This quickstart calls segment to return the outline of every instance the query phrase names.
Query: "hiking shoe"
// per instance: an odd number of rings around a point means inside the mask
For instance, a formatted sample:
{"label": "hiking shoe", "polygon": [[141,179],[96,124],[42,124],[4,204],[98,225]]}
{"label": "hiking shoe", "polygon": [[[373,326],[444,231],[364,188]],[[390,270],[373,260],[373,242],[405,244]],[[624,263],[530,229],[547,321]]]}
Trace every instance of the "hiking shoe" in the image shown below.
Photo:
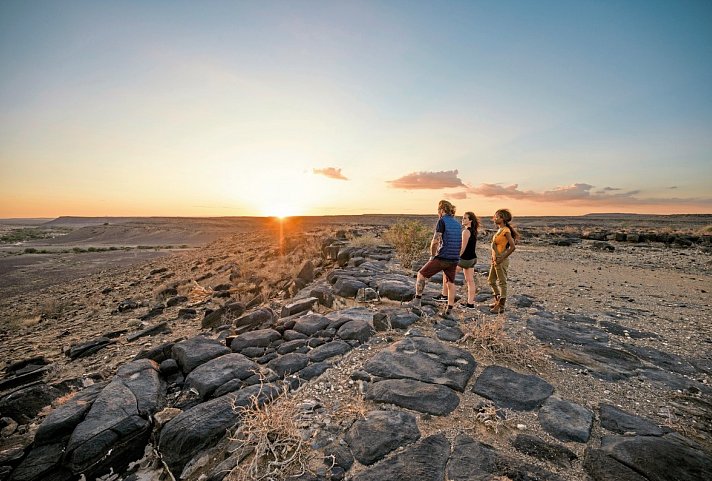
{"label": "hiking shoe", "polygon": [[475,304],[465,303],[464,302],[461,306],[463,309],[468,310],[475,310],[476,308]]}
{"label": "hiking shoe", "polygon": [[453,309],[449,309],[440,313],[439,316],[440,318],[448,320],[452,320],[456,321],[458,319],[454,316]]}
{"label": "hiking shoe", "polygon": [[443,295],[441,294],[434,297],[433,298],[434,301],[439,302],[447,302],[448,298],[446,295]]}
{"label": "hiking shoe", "polygon": [[410,309],[413,313],[419,316],[422,316],[422,310],[421,303],[422,305],[421,299],[417,298],[413,298],[411,301],[406,304],[406,307]]}

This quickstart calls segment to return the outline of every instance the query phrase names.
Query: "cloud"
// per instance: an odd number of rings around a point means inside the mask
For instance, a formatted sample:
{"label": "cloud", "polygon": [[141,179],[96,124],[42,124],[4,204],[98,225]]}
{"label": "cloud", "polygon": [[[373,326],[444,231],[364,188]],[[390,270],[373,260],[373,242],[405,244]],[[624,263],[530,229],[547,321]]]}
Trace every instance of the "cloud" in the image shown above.
{"label": "cloud", "polygon": [[448,193],[443,196],[447,199],[451,199],[458,200],[467,199],[468,195],[467,191],[463,191],[459,192]]}
{"label": "cloud", "polygon": [[468,189],[469,193],[489,198],[500,197],[518,200],[528,200],[536,202],[565,203],[571,204],[632,205],[673,204],[683,205],[688,204],[712,204],[712,198],[639,198],[640,190],[635,190],[619,192],[623,189],[607,187],[601,190],[592,192],[594,186],[584,183],[576,183],[571,185],[558,187],[550,190],[540,192],[519,189],[518,183],[505,186],[498,184],[482,184]]}
{"label": "cloud", "polygon": [[414,172],[397,179],[386,182],[392,187],[407,190],[426,189],[439,189],[457,187],[464,187],[463,183],[458,177],[458,170],[451,171],[429,172]]}
{"label": "cloud", "polygon": [[348,178],[344,176],[341,172],[342,168],[327,167],[322,169],[313,169],[314,174],[326,176],[326,177],[339,180],[348,180]]}

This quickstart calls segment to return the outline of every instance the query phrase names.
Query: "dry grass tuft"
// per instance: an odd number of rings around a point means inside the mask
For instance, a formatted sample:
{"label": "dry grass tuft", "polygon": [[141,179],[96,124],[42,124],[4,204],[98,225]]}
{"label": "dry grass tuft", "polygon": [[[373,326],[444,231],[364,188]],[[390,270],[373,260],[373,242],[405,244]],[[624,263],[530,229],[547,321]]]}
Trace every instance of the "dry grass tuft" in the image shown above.
{"label": "dry grass tuft", "polygon": [[364,234],[365,235],[351,239],[350,244],[355,247],[359,248],[363,248],[376,247],[384,243],[382,239],[378,238],[375,234],[371,233]]}
{"label": "dry grass tuft", "polygon": [[272,402],[261,406],[256,401],[249,407],[237,409],[242,411],[242,423],[235,437],[243,442],[242,452],[252,452],[229,473],[228,480],[233,481],[252,481],[285,479],[289,476],[301,475],[307,471],[313,455],[298,426],[300,412],[297,401],[293,398],[283,396]]}
{"label": "dry grass tuft", "polygon": [[364,418],[371,409],[363,396],[359,394],[351,398],[336,410],[336,416],[341,419],[349,419],[353,418],[354,420]]}
{"label": "dry grass tuft", "polygon": [[458,342],[478,349],[478,354],[482,355],[490,363],[504,363],[532,369],[536,366],[540,366],[546,362],[548,358],[543,349],[538,345],[532,345],[524,339],[511,337],[504,329],[505,318],[501,315],[493,318],[479,314],[472,322],[461,326],[465,336]]}

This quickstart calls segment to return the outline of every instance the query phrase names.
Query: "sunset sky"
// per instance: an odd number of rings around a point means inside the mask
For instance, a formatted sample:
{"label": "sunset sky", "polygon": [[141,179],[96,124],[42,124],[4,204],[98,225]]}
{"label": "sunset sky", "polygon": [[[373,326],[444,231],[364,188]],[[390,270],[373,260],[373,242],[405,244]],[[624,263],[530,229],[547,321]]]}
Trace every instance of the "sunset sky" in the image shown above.
{"label": "sunset sky", "polygon": [[712,2],[708,1],[342,1],[5,1],[0,2],[0,218],[19,217],[165,215],[169,216],[324,215],[371,213],[433,214],[441,197],[482,216],[506,206],[516,215],[572,215],[593,212],[712,213]]}

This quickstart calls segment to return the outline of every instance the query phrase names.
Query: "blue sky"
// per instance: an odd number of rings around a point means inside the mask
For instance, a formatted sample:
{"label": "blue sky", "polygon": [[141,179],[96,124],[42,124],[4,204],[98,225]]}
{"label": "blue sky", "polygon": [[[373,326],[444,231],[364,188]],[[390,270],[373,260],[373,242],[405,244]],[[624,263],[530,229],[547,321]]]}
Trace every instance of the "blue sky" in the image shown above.
{"label": "blue sky", "polygon": [[471,2],[76,2],[4,1],[0,7],[0,217],[74,215],[230,215],[396,213],[432,213],[440,198],[450,198],[462,209],[485,215],[507,206],[517,215],[580,214],[591,212],[712,212],[712,28],[712,3],[701,1],[659,2],[525,1]]}

